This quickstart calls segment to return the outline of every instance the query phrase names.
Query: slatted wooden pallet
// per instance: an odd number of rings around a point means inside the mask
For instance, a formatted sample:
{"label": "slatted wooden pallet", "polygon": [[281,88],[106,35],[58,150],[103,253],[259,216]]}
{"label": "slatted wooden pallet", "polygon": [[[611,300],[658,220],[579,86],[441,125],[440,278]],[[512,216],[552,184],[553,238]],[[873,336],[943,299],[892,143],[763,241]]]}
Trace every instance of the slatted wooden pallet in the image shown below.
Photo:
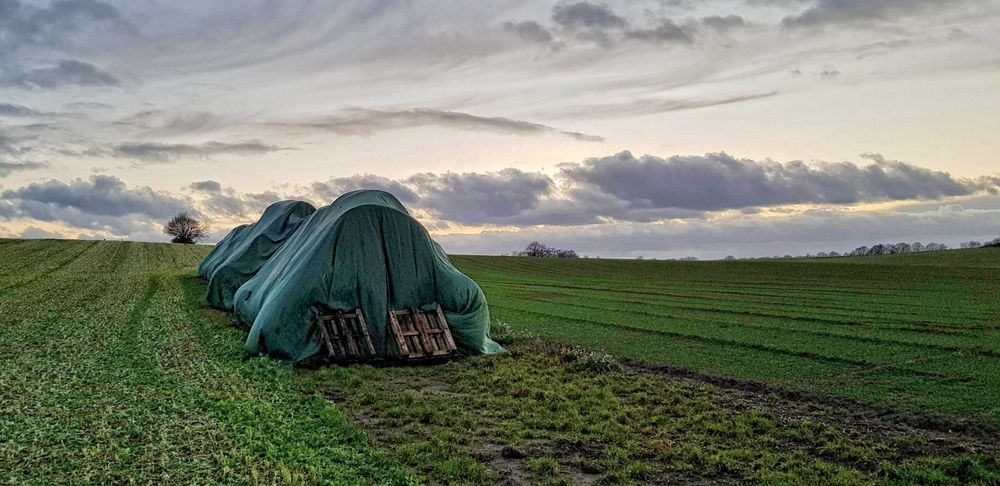
{"label": "slatted wooden pallet", "polygon": [[324,314],[317,316],[317,322],[327,354],[329,360],[337,362],[352,362],[375,358],[376,354],[360,308],[352,312],[343,312],[337,311],[331,314]]}
{"label": "slatted wooden pallet", "polygon": [[435,310],[425,311],[414,309],[393,310],[389,312],[389,326],[400,351],[400,357],[404,359],[415,359],[450,356],[456,352],[456,347],[443,312],[439,305]]}

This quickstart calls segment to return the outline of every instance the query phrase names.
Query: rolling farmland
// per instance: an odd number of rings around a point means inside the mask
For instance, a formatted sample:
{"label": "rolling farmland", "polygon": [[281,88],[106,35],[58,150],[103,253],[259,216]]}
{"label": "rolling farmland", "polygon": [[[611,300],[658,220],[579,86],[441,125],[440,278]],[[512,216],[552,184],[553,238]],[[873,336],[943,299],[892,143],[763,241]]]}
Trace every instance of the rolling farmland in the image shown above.
{"label": "rolling farmland", "polygon": [[[505,341],[509,354],[463,359],[437,366],[400,368],[361,366],[296,369],[268,359],[243,360],[245,331],[232,326],[228,315],[204,308],[205,285],[192,275],[210,247],[119,242],[0,240],[0,453],[0,482],[16,484],[90,483],[385,484],[455,483],[472,484],[636,484],[659,482],[828,484],[1000,482],[997,442],[1000,346],[1000,249],[879,258],[737,262],[565,261],[497,257],[455,257],[455,263],[482,285],[496,318],[545,339],[535,340],[522,333]],[[606,349],[625,364],[570,345]]]}

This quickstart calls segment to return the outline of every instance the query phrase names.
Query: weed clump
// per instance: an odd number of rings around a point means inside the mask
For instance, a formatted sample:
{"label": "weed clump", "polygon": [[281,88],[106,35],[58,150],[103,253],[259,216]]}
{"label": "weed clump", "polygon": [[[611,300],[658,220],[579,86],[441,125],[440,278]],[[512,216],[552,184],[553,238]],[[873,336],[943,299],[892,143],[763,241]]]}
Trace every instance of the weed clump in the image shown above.
{"label": "weed clump", "polygon": [[528,461],[527,466],[529,470],[540,476],[554,476],[557,474],[559,466],[558,462],[550,458],[545,457],[543,458],[533,458]]}
{"label": "weed clump", "polygon": [[577,369],[599,373],[608,373],[621,371],[622,366],[618,359],[608,353],[598,350],[596,351],[579,348],[575,348],[571,355],[573,358],[572,363],[573,367]]}
{"label": "weed clump", "polygon": [[492,319],[490,325],[490,337],[496,342],[502,345],[508,345],[530,341],[538,338],[535,334],[529,331],[520,330],[516,330],[506,322],[496,319]]}
{"label": "weed clump", "polygon": [[612,373],[622,371],[624,368],[618,359],[602,350],[593,350],[585,348],[537,340],[529,347],[528,352],[535,352],[554,357],[561,363],[569,364],[572,369],[579,371],[585,371],[597,373]]}

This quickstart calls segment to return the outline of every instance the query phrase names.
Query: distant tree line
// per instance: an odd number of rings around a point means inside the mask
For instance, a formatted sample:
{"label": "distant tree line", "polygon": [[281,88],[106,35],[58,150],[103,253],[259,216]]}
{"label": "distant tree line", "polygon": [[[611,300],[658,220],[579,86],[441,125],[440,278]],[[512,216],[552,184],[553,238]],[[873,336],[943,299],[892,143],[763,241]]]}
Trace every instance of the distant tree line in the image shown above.
{"label": "distant tree line", "polygon": [[966,242],[961,243],[960,246],[963,249],[985,248],[988,247],[1000,247],[1000,237],[991,240],[984,243],[973,240]]}
{"label": "distant tree line", "polygon": [[560,249],[548,246],[537,241],[533,241],[527,245],[526,250],[514,252],[513,256],[535,257],[558,258],[579,258],[579,255],[572,249]]}
{"label": "distant tree line", "polygon": [[924,244],[920,242],[909,243],[903,242],[897,243],[881,243],[870,246],[861,246],[853,250],[841,253],[836,251],[824,252],[819,252],[815,254],[808,253],[800,256],[786,255],[782,256],[776,255],[770,258],[825,258],[836,257],[882,255],[948,250],[948,245],[939,243],[933,243]]}
{"label": "distant tree line", "polygon": [[[861,246],[851,251],[842,253],[837,251],[810,253],[798,256],[788,255],[776,255],[772,257],[759,257],[764,259],[775,258],[821,258],[855,256],[881,255],[939,251],[950,249],[946,244],[932,242],[925,244],[918,242],[909,243],[900,242],[898,243],[881,243],[870,246]],[[579,258],[578,254],[572,249],[560,249],[548,246],[537,241],[532,241],[524,250],[512,252],[511,256],[562,258]],[[984,243],[974,240],[961,243],[960,248],[965,249],[996,247],[1000,247],[1000,237]],[[698,257],[689,256],[670,260],[691,261],[697,261]],[[737,260],[735,256],[730,255],[725,257],[725,260]],[[642,261],[642,255],[635,258]]]}
{"label": "distant tree line", "polygon": [[849,253],[848,256],[859,256],[876,255],[895,254],[947,250],[948,248],[946,244],[933,243],[923,244],[919,242],[909,243],[901,242],[897,243],[876,244],[870,247],[864,246],[859,247]]}
{"label": "distant tree line", "polygon": [[[924,244],[920,242],[909,243],[900,242],[898,243],[881,243],[870,246],[861,246],[851,251],[842,253],[836,251],[820,252],[814,255],[809,253],[800,256],[784,255],[778,255],[762,258],[821,258],[851,256],[864,256],[940,251],[950,249],[946,244],[938,243],[930,243]],[[960,249],[968,249],[992,247],[1000,247],[1000,237],[984,243],[973,241],[960,243]],[[727,255],[726,260],[735,258]]]}

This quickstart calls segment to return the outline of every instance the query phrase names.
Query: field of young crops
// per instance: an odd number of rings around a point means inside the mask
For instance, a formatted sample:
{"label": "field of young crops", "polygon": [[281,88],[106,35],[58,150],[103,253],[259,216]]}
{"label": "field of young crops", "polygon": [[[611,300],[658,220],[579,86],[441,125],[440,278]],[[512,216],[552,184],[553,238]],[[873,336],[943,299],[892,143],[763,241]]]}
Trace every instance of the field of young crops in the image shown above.
{"label": "field of young crops", "polygon": [[204,307],[205,286],[193,272],[210,247],[117,242],[0,240],[0,483],[437,484],[592,484],[745,482],[831,484],[1000,482],[997,439],[1000,349],[999,250],[985,250],[851,260],[730,262],[564,261],[493,257],[455,257],[456,264],[482,284],[495,316],[522,332],[504,333],[509,352],[501,356],[460,359],[442,365],[398,368],[361,366],[298,369],[267,359],[243,360],[244,330],[231,326],[231,317]]}
{"label": "field of young crops", "polygon": [[761,382],[812,393],[846,398],[900,412],[930,416],[959,417],[1000,426],[1000,248],[875,257],[707,262],[530,259],[511,257],[456,257],[456,264],[485,288],[494,317],[552,340],[603,348],[615,354],[725,377]]}

